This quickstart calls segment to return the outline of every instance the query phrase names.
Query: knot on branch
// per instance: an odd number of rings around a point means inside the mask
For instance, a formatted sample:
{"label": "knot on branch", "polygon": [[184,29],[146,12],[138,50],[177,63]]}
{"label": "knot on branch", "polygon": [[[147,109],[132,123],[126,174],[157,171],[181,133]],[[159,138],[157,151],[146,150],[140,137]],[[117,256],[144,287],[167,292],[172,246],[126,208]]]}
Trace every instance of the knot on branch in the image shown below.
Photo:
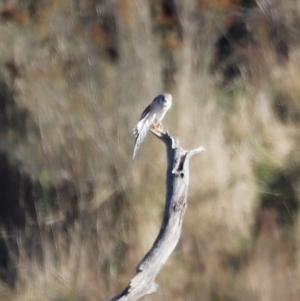
{"label": "knot on branch", "polygon": [[173,212],[174,211],[184,211],[187,206],[186,199],[184,196],[180,198],[179,198],[177,202],[172,205]]}

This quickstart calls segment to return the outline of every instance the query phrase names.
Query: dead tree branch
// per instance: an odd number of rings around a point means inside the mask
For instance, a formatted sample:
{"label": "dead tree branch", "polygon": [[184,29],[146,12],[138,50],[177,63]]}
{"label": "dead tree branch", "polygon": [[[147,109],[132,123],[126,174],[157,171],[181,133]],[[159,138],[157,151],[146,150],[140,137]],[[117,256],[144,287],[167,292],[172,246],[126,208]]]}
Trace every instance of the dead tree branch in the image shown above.
{"label": "dead tree branch", "polygon": [[152,130],[153,134],[166,144],[167,152],[167,159],[168,161],[166,177],[166,199],[163,219],[160,231],[152,247],[137,266],[136,270],[137,274],[130,282],[123,292],[111,299],[111,301],[134,301],[148,294],[154,293],[157,289],[157,285],[154,281],[158,273],[173,251],[177,244],[180,237],[182,223],[187,205],[187,197],[189,178],[189,162],[191,157],[204,151],[204,148],[202,147],[187,151],[182,149],[177,138],[171,137],[168,133],[161,130],[158,131]]}

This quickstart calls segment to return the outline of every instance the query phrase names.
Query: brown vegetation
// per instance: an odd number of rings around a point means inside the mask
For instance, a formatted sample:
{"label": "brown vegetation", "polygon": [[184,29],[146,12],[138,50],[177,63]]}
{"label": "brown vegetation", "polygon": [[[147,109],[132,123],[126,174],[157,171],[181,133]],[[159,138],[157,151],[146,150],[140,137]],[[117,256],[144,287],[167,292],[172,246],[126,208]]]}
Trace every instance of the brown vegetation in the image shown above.
{"label": "brown vegetation", "polygon": [[[153,300],[292,300],[298,300],[300,293],[300,225],[299,202],[300,180],[299,131],[300,109],[299,94],[300,64],[299,59],[300,7],[297,1],[188,1],[156,0],[147,1],[63,0],[24,1],[8,0],[0,2],[0,230],[0,300],[107,300],[122,289],[134,273],[134,269],[157,235],[164,196],[165,150],[150,134],[140,149],[135,161],[131,160],[134,139],[132,129],[145,106],[155,95],[164,91],[172,93],[174,104],[164,121],[165,126],[188,149],[202,144],[206,149],[205,154],[191,165],[190,192],[182,236],[176,250],[158,278],[160,289]],[[147,163],[146,156],[155,156],[157,165]]]}

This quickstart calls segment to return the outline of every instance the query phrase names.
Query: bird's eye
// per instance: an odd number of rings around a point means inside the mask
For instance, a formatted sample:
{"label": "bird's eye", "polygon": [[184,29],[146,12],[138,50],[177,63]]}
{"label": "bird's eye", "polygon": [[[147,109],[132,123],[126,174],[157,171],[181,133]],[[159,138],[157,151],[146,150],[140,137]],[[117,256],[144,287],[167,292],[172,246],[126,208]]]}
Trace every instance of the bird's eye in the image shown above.
{"label": "bird's eye", "polygon": [[159,103],[163,103],[164,101],[164,97],[162,96],[158,98],[160,99],[158,101]]}

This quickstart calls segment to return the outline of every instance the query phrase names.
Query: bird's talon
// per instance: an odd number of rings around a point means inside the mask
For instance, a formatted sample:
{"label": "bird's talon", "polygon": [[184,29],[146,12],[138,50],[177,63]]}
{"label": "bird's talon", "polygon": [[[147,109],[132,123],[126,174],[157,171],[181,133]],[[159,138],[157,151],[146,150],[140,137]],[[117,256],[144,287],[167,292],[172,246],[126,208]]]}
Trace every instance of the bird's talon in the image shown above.
{"label": "bird's talon", "polygon": [[156,131],[162,130],[163,127],[161,122],[160,122],[156,124],[154,122],[152,125],[152,129]]}

